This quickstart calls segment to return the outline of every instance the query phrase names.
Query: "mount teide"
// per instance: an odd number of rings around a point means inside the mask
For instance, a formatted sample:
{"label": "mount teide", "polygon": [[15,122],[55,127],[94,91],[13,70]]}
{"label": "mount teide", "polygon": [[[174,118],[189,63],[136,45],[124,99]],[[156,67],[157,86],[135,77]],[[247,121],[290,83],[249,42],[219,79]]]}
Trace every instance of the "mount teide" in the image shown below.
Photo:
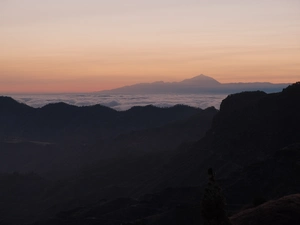
{"label": "mount teide", "polygon": [[240,83],[221,83],[211,77],[202,74],[195,77],[178,82],[167,82],[159,81],[151,83],[140,83],[132,85],[109,90],[100,91],[100,93],[109,94],[229,94],[238,92],[243,91],[253,91],[260,90],[264,91],[268,93],[280,91],[288,85],[283,83],[277,84],[266,82]]}

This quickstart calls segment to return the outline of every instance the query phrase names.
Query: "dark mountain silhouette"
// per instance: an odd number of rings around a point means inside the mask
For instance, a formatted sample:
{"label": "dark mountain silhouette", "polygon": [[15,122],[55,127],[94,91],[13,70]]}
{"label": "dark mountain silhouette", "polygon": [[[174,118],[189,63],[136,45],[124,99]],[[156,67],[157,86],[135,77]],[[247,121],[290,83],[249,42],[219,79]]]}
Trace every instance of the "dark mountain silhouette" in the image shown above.
{"label": "dark mountain silhouette", "polygon": [[25,113],[31,110],[32,108],[22,103],[20,103],[13,99],[9,97],[1,96],[0,97],[0,110],[1,114],[18,114]]}
{"label": "dark mountain silhouette", "polygon": [[[117,129],[104,139],[95,137],[103,137],[100,132],[86,142],[74,135],[72,139],[56,139],[50,136],[52,140],[60,140],[56,142],[31,142],[23,136],[18,139],[3,136],[2,146],[19,144],[28,146],[26,152],[31,148],[36,149],[31,156],[38,155],[38,144],[54,155],[48,158],[61,176],[44,173],[38,174],[47,178],[38,180],[36,193],[41,193],[29,203],[18,188],[12,189],[11,196],[18,192],[19,200],[6,201],[0,208],[12,209],[15,201],[24,209],[8,210],[1,223],[20,224],[20,221],[37,225],[62,224],[183,224],[203,224],[200,205],[207,178],[207,169],[212,167],[216,173],[216,178],[223,190],[230,214],[233,224],[240,224],[255,218],[259,221],[264,221],[259,212],[264,211],[279,217],[278,213],[293,225],[294,211],[286,202],[298,202],[287,197],[288,201],[279,201],[280,207],[270,211],[272,203],[260,204],[268,200],[299,193],[300,189],[299,173],[300,107],[299,103],[300,83],[296,83],[287,87],[281,92],[269,94],[261,91],[245,92],[229,95],[222,103],[219,112],[212,108],[200,110],[182,106],[178,106],[168,109],[159,109],[153,106],[135,107],[120,114],[114,110],[107,114],[113,118],[102,124],[104,130]],[[53,116],[54,130],[65,130],[75,135],[72,125],[77,118],[84,117],[81,110],[91,117],[92,113],[86,113],[86,108],[70,107],[62,104],[62,108],[73,113],[74,117],[69,121],[66,113],[60,123],[54,124],[55,120],[60,114]],[[95,131],[92,126],[85,130],[78,126],[78,134],[85,136]],[[34,110],[40,123],[45,124],[43,120],[55,115],[55,110],[43,118]],[[11,160],[18,155],[7,149],[3,155],[11,154]],[[31,182],[29,177],[22,175],[24,180],[21,186]],[[37,158],[33,161],[38,161],[45,166],[46,162]],[[160,116],[169,122],[164,122],[159,119],[152,119]],[[57,161],[58,152],[64,155]],[[14,177],[12,173],[3,176]],[[7,189],[0,190],[0,192],[7,193]],[[28,196],[34,193],[23,192]],[[193,113],[185,114],[190,109]],[[27,213],[31,218],[23,216]],[[25,114],[32,116],[30,111]],[[84,161],[84,166],[78,166]],[[18,121],[19,116],[13,118]],[[17,151],[26,149],[21,147]]]}
{"label": "dark mountain silhouette", "polygon": [[185,94],[194,94],[198,93],[217,94],[229,94],[244,91],[252,91],[261,90],[267,92],[276,92],[280,91],[289,84],[274,84],[267,82],[240,83],[221,83],[214,79],[208,76],[201,74],[201,75],[194,77],[190,79],[186,79],[180,82],[165,82],[161,81],[150,83],[143,83],[126,86],[110,90],[101,91],[100,93],[113,94],[164,94],[168,93]]}
{"label": "dark mountain silhouette", "polygon": [[[11,172],[15,171],[44,173],[55,170],[59,174],[65,174],[61,171],[69,171],[76,170],[86,164],[91,164],[97,160],[118,157],[133,154],[141,155],[146,152],[169,151],[174,149],[183,142],[194,141],[203,136],[211,124],[212,119],[218,110],[211,108],[205,110],[179,105],[169,108],[160,108],[152,106],[134,107],[126,111],[118,111],[99,105],[84,107],[78,107],[62,103],[50,104],[37,109],[21,104],[10,98],[1,98],[0,102],[4,110],[0,111],[2,122],[0,129],[0,172]],[[5,113],[10,108],[10,114]],[[194,133],[189,136],[189,132]],[[14,108],[9,106],[13,104]],[[25,111],[19,110],[24,108]]]}
{"label": "dark mountain silhouette", "polygon": [[[119,112],[103,106],[77,107],[68,105],[64,103],[56,103],[37,109],[26,106],[26,111],[13,113],[9,115],[0,111],[1,118],[6,126],[1,126],[2,132],[0,143],[0,171],[10,173],[5,175],[14,179],[13,170],[21,173],[33,171],[48,179],[42,181],[41,185],[37,184],[37,190],[32,192],[22,192],[23,185],[31,182],[27,175],[20,174],[24,182],[15,181],[21,185],[11,190],[10,195],[22,196],[21,192],[28,196],[17,200],[10,198],[0,204],[0,207],[5,206],[9,212],[5,216],[0,214],[3,224],[10,222],[14,224],[19,224],[47,218],[62,210],[74,207],[82,202],[82,204],[92,202],[97,198],[113,198],[126,196],[138,186],[147,181],[147,174],[152,175],[151,168],[160,168],[163,162],[163,158],[184,142],[194,141],[205,134],[211,125],[212,118],[218,111],[212,107],[205,110],[179,105],[169,108],[158,108],[153,106],[135,107],[127,111]],[[10,98],[5,98],[4,108],[8,108],[6,100],[18,106],[17,102]],[[27,200],[36,193],[42,193],[37,197]],[[16,208],[12,205],[17,201],[20,206]],[[8,189],[1,189],[1,185],[0,190],[7,194]],[[4,180],[8,187],[13,185]],[[128,187],[121,185],[126,181]],[[136,165],[141,165],[138,171]],[[35,205],[39,205],[39,209],[36,209]]]}
{"label": "dark mountain silhouette", "polygon": [[[222,103],[220,108],[220,112],[214,119],[212,128],[206,138],[206,140],[212,149],[239,162],[263,159],[274,152],[292,143],[297,143],[300,139],[299,129],[300,125],[300,118],[298,114],[300,110],[299,93],[300,83],[296,83],[286,88],[280,93],[267,94],[260,92],[245,92],[238,94],[228,96]],[[233,149],[239,149],[238,153]],[[231,157],[235,155],[236,158]]]}
{"label": "dark mountain silhouette", "polygon": [[36,109],[17,102],[9,97],[1,97],[0,102],[1,108],[0,113],[0,117],[2,124],[0,128],[0,136],[22,137],[30,140],[51,141],[51,142],[68,138],[83,140],[87,138],[91,139],[92,137],[104,139],[105,138],[115,136],[121,133],[141,129],[158,127],[168,123],[187,118],[201,111],[201,109],[180,105],[168,108],[160,108],[149,105],[144,107],[134,107],[126,111],[117,111],[107,107],[99,105],[82,107],[73,106],[65,103],[56,103],[47,105],[41,108]]}
{"label": "dark mountain silhouette", "polygon": [[[97,160],[118,157],[119,158],[130,155],[142,155],[148,152],[152,152],[171,151],[184,142],[194,141],[203,136],[210,126],[213,116],[218,112],[213,107],[206,110],[196,110],[197,113],[186,119],[178,120],[159,127],[134,130],[131,124],[125,124],[131,128],[127,133],[127,129],[121,130],[119,135],[113,136],[110,138],[100,138],[102,133],[94,134],[95,128],[88,130],[83,130],[80,136],[72,136],[56,142],[50,142],[32,141],[21,138],[12,138],[8,137],[4,138],[0,142],[1,151],[0,154],[0,171],[10,172],[17,171],[23,171],[28,172],[33,171],[43,173],[50,171],[60,171],[59,174],[63,171],[68,171],[77,169],[86,164],[91,164]],[[140,120],[138,111],[144,108],[138,107],[136,112],[131,116]],[[178,106],[178,108],[184,108],[184,106]],[[94,138],[97,134],[99,139]],[[115,166],[113,161],[111,167]],[[108,129],[107,126],[101,129]],[[178,112],[174,108],[174,113]],[[147,116],[151,117],[151,113]],[[60,127],[56,132],[59,132]]]}
{"label": "dark mountain silhouette", "polygon": [[[299,116],[300,108],[299,95],[295,94],[300,88],[300,82],[290,86],[279,93],[269,94],[258,92],[246,92],[228,96],[222,103],[218,114],[214,117],[212,127],[207,133],[204,138],[200,140],[193,145],[183,146],[182,148],[167,166],[167,170],[160,174],[161,180],[159,187],[185,185],[191,186],[198,185],[202,185],[206,178],[206,171],[202,169],[213,167],[222,179],[227,179],[229,175],[251,164],[265,160],[270,157],[277,151],[292,144],[299,142],[300,138],[300,131],[299,133],[300,121]],[[179,164],[181,169],[178,170]]]}

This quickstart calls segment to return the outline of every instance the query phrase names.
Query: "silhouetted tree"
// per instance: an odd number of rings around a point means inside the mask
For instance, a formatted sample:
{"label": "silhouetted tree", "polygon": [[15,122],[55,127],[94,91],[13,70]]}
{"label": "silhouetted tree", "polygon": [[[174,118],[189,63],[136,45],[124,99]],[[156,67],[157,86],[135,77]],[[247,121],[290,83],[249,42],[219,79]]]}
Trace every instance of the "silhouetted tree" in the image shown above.
{"label": "silhouetted tree", "polygon": [[209,170],[208,168],[209,181],[207,187],[206,186],[205,191],[201,204],[201,212],[204,219],[208,224],[213,225],[231,225],[231,223],[229,219],[225,210],[226,203],[225,200],[221,187],[219,186],[215,180],[215,175],[211,167]]}

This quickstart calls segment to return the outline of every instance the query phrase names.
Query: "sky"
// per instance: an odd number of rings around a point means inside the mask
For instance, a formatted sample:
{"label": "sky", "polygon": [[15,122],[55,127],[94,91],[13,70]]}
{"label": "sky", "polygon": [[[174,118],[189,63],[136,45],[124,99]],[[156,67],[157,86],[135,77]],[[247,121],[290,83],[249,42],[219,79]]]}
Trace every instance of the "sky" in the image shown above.
{"label": "sky", "polygon": [[161,81],[178,81],[202,74],[213,77],[222,83],[267,81],[275,83],[291,83],[300,80],[300,0],[294,0],[153,0],[149,1],[139,0],[56,0],[47,1],[34,0],[0,0],[0,93],[35,92],[86,92],[110,89],[135,83]]}

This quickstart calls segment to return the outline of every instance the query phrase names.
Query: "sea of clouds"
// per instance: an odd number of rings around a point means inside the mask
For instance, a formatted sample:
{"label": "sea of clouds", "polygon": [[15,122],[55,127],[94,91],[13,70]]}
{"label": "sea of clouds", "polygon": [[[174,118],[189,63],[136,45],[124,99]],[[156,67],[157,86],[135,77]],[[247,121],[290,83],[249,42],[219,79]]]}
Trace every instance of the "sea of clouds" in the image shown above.
{"label": "sea of clouds", "polygon": [[208,107],[213,106],[219,109],[221,101],[227,96],[216,94],[212,95],[194,94],[169,94],[135,95],[108,95],[96,93],[83,93],[81,94],[10,94],[9,96],[20,102],[24,103],[30,106],[37,108],[51,103],[64,102],[71,105],[82,106],[86,106],[100,104],[118,110],[126,110],[134,106],[138,106],[153,105],[160,107],[169,107],[173,106],[177,104],[182,104],[200,108],[204,109]]}

